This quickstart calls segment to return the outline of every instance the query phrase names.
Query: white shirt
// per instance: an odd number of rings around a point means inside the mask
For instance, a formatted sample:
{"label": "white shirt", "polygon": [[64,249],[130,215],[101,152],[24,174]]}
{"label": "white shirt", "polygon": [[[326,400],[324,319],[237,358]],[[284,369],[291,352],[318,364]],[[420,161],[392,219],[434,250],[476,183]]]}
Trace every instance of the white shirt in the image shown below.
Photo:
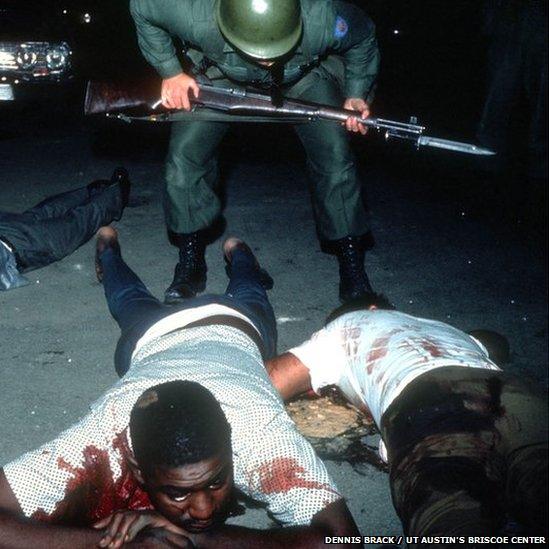
{"label": "white shirt", "polygon": [[446,366],[459,366],[500,370],[489,358],[486,349],[476,340],[458,329],[441,322],[414,317],[400,312],[375,309],[348,313],[336,319],[301,345],[290,350],[309,370],[313,389],[318,392],[322,388],[329,385],[337,385],[348,400],[363,411],[369,410],[379,428],[382,415],[410,382],[429,370]]}
{"label": "white shirt", "polygon": [[8,481],[25,515],[46,521],[89,524],[121,508],[133,509],[150,508],[148,497],[137,485],[127,466],[125,455],[132,450],[128,428],[130,412],[137,399],[149,387],[172,380],[185,379],[198,382],[211,391],[219,402],[231,426],[235,486],[252,498],[264,503],[275,519],[286,525],[308,525],[315,514],[341,497],[322,463],[308,442],[297,432],[267,374],[257,347],[248,336],[236,328],[217,325],[180,330],[143,342],[134,357],[128,373],[92,406],[89,414],[54,440],[8,464],[4,469]]}

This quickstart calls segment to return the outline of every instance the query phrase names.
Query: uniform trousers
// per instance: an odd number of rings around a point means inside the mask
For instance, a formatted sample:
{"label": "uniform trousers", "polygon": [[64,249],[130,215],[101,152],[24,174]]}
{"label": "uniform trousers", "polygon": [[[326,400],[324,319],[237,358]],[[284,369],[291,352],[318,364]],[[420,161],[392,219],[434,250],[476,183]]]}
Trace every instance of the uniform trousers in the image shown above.
{"label": "uniform trousers", "polygon": [[[350,145],[350,138],[346,129],[337,122],[327,121],[316,121],[308,123],[295,125],[295,130],[305,149],[311,182],[312,202],[319,236],[324,240],[334,240],[348,236],[359,236],[369,232],[369,220],[363,197],[356,160]],[[166,164],[165,212],[168,229],[175,233],[190,233],[209,227],[221,213],[221,203],[215,189],[218,177],[217,150],[230,125],[222,122],[173,122],[169,151]],[[286,97],[341,107],[344,101],[337,80],[326,72],[321,70],[310,73],[295,85],[283,90]],[[226,79],[214,84],[225,86],[231,85]]]}

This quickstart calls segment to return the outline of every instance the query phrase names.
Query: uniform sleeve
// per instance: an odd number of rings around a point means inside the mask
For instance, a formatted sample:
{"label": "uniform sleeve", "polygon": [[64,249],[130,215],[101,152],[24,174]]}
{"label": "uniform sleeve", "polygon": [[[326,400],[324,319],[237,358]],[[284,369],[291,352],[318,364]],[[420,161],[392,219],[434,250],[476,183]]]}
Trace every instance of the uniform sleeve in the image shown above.
{"label": "uniform sleeve", "polygon": [[176,54],[176,50],[169,29],[170,25],[169,14],[172,14],[172,19],[181,19],[182,3],[172,0],[163,0],[156,2],[149,0],[130,0],[130,11],[135,23],[139,47],[144,57],[156,70],[163,79],[169,78],[181,73],[183,70]]}
{"label": "uniform sleeve", "polygon": [[60,519],[67,510],[67,504],[71,499],[73,487],[85,478],[87,466],[96,464],[106,452],[106,439],[94,414],[90,413],[80,421],[62,433],[57,438],[26,454],[4,466],[5,475],[20,505],[25,516],[41,520]]}
{"label": "uniform sleeve", "polygon": [[311,379],[311,386],[317,394],[322,388],[331,385],[337,385],[339,382],[343,373],[345,364],[345,357],[340,336],[339,331],[333,327],[328,327],[314,333],[311,338],[299,346],[289,350],[289,352],[296,356],[309,371]]}
{"label": "uniform sleeve", "polygon": [[235,463],[235,483],[237,488],[252,498],[267,505],[268,512],[275,521],[284,526],[298,526],[310,524],[313,517],[327,506],[342,497],[323,464],[308,441],[297,431],[292,421],[286,415],[285,428],[273,429],[262,437],[262,442],[251,447]]}
{"label": "uniform sleeve", "polygon": [[379,70],[380,56],[375,33],[375,26],[371,19],[361,10],[355,6],[344,2],[334,1],[335,18],[329,20],[333,22],[330,39],[330,50],[343,56],[345,64],[345,72],[344,91],[345,97],[363,98],[369,101],[373,100],[377,75]]}

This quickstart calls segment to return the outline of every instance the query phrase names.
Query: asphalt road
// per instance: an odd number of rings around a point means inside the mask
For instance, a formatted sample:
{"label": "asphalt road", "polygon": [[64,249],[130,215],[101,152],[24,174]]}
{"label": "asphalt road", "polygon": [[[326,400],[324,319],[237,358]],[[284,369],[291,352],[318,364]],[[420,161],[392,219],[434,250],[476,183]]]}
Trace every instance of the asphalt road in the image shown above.
{"label": "asphalt road", "polygon": [[[410,153],[396,148],[361,145],[376,247],[367,254],[367,266],[373,285],[406,312],[442,320],[466,330],[483,327],[506,333],[512,347],[512,362],[505,367],[545,388],[547,380],[547,342],[545,249],[543,238],[516,216],[502,214],[510,201],[490,202],[490,179],[481,190],[470,181],[481,181],[476,164],[441,153]],[[0,465],[51,438],[87,411],[87,406],[117,379],[111,361],[119,331],[108,313],[93,267],[93,241],[66,259],[29,275],[31,286],[1,294],[0,455]],[[126,165],[133,181],[133,205],[117,224],[124,256],[156,295],[161,296],[171,277],[177,254],[166,239],[161,206],[162,162],[166,141],[166,128],[110,126],[99,132],[95,124],[37,116],[31,113],[2,114],[3,128],[0,134],[0,209],[20,211],[48,196],[108,175],[116,165]],[[279,347],[281,351],[300,342],[321,325],[326,314],[337,305],[337,264],[334,258],[321,252],[315,234],[302,156],[291,136],[276,140],[260,151],[253,144],[266,139],[265,128],[259,133],[237,132],[224,144],[223,155],[226,233],[244,236],[276,281],[270,296],[279,321]],[[370,465],[328,464],[364,535],[398,535],[402,530],[391,506],[387,476]],[[223,292],[226,283],[219,241],[208,247],[208,292]],[[244,524],[269,524],[263,511],[251,510],[239,521]]]}

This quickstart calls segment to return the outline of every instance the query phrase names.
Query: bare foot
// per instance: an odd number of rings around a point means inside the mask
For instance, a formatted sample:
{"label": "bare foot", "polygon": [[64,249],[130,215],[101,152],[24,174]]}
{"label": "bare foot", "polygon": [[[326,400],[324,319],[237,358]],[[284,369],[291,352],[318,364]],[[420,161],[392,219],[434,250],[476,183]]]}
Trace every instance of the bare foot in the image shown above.
{"label": "bare foot", "polygon": [[252,255],[254,255],[252,251],[248,245],[242,240],[237,237],[232,236],[226,239],[222,247],[224,256],[228,263],[231,263],[233,250],[240,249]]}
{"label": "bare foot", "polygon": [[120,253],[120,246],[118,240],[118,233],[112,226],[105,226],[100,228],[96,234],[96,243],[95,266],[96,275],[99,282],[101,283],[103,278],[103,270],[100,259],[100,255],[108,248],[113,248],[118,253]]}

